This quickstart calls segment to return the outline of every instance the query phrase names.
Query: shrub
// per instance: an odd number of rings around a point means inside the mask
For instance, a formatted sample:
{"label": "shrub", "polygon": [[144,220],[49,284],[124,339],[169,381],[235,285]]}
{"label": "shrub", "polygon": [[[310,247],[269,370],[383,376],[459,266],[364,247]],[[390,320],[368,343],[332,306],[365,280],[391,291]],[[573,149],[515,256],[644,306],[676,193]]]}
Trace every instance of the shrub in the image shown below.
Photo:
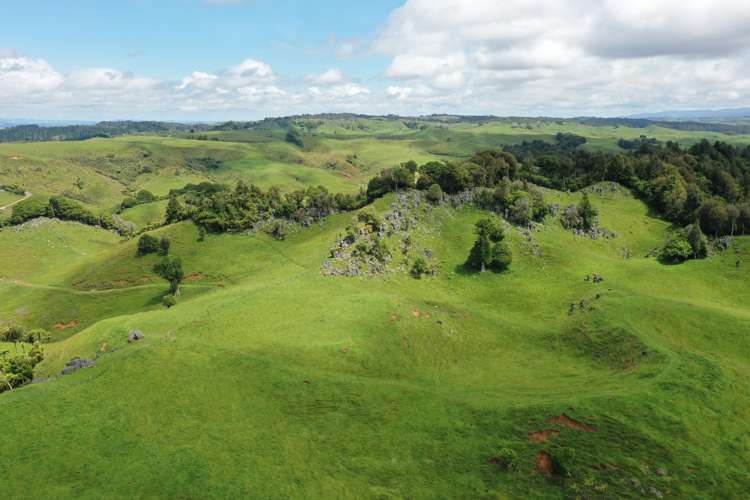
{"label": "shrub", "polygon": [[659,259],[668,263],[679,263],[684,261],[690,259],[693,254],[693,250],[690,244],[687,240],[684,234],[680,231],[670,236],[665,244],[659,252]]}
{"label": "shrub", "polygon": [[16,323],[10,323],[0,328],[0,340],[7,342],[18,342],[25,341],[27,333],[25,328],[23,326]]}
{"label": "shrub", "polygon": [[169,282],[170,286],[170,292],[173,296],[179,293],[179,286],[184,277],[184,274],[180,258],[166,256],[154,266],[154,272],[161,277]]}
{"label": "shrub", "polygon": [[158,254],[161,256],[167,256],[169,252],[170,246],[170,241],[167,237],[162,237],[159,241],[159,247]]}
{"label": "shrub", "polygon": [[512,254],[510,249],[506,242],[502,241],[495,244],[491,252],[490,262],[488,267],[498,272],[506,270],[512,262]]}
{"label": "shrub", "polygon": [[434,183],[429,186],[426,195],[427,200],[433,203],[440,203],[442,200],[444,195],[441,188],[438,184]]}
{"label": "shrub", "polygon": [[157,238],[145,233],[138,239],[137,255],[140,256],[146,255],[152,253],[156,253],[160,252],[161,248],[160,242]]}
{"label": "shrub", "polygon": [[38,199],[29,199],[17,204],[13,206],[12,213],[10,219],[10,223],[14,225],[21,224],[29,220],[40,217],[53,216],[53,215],[50,211],[48,202]]}
{"label": "shrub", "polygon": [[708,240],[701,230],[700,223],[696,220],[690,227],[687,233],[687,240],[692,248],[693,258],[705,258],[708,254]]}
{"label": "shrub", "polygon": [[410,273],[414,278],[420,279],[424,274],[429,274],[430,270],[429,265],[423,257],[419,256],[414,260],[411,268]]}
{"label": "shrub", "polygon": [[100,221],[98,217],[85,207],[76,201],[60,196],[50,197],[49,204],[50,208],[55,217],[65,220],[77,221],[89,225],[98,225]]}
{"label": "shrub", "polygon": [[506,470],[511,470],[515,467],[517,459],[517,453],[511,449],[505,447],[498,450],[495,456],[492,461],[503,469]]}
{"label": "shrub", "polygon": [[168,309],[176,305],[177,301],[174,295],[168,294],[163,296],[161,301],[164,306]]}

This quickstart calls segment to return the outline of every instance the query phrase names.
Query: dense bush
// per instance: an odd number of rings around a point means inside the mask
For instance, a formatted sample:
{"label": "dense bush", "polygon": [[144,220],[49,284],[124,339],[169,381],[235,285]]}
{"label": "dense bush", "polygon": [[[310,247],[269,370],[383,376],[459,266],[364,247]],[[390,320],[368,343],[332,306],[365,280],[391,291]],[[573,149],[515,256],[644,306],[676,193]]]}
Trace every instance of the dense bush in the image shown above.
{"label": "dense bush", "polygon": [[38,217],[52,216],[48,202],[40,199],[32,198],[19,203],[13,206],[13,207],[10,219],[10,223],[16,225]]}
{"label": "dense bush", "polygon": [[170,293],[173,295],[179,295],[179,286],[184,278],[184,274],[181,261],[179,258],[166,256],[154,266],[154,272],[161,277],[169,282],[170,286]]}
{"label": "dense bush", "polygon": [[145,233],[138,239],[137,251],[136,255],[141,256],[153,253],[159,253],[161,249],[160,240],[155,237]]}
{"label": "dense bush", "polygon": [[690,259],[693,254],[693,249],[682,231],[677,231],[668,238],[665,244],[661,249],[659,253],[659,259],[667,263],[678,263]]}
{"label": "dense bush", "polygon": [[44,357],[44,353],[43,349],[39,343],[35,343],[28,352],[11,356],[6,353],[0,354],[0,393],[22,385],[33,380],[33,370],[36,365],[42,361]]}
{"label": "dense bush", "polygon": [[101,219],[96,215],[79,203],[73,200],[60,196],[56,196],[49,199],[50,211],[54,217],[64,220],[68,220],[75,221],[90,225],[100,225]]}
{"label": "dense bush", "polygon": [[483,272],[488,268],[497,271],[502,271],[508,268],[512,261],[512,255],[510,249],[504,239],[505,235],[500,222],[496,217],[492,217],[479,220],[475,225],[475,231],[477,238],[470,252],[466,263],[466,267],[473,270]]}
{"label": "dense bush", "polygon": [[582,200],[578,205],[569,205],[562,212],[560,217],[561,225],[567,229],[575,229],[585,231],[589,231],[598,225],[598,209],[591,203],[587,193],[584,193]]}
{"label": "dense bush", "polygon": [[417,256],[414,261],[411,267],[410,272],[411,275],[416,278],[419,279],[430,272],[430,268],[426,260],[422,256]]}

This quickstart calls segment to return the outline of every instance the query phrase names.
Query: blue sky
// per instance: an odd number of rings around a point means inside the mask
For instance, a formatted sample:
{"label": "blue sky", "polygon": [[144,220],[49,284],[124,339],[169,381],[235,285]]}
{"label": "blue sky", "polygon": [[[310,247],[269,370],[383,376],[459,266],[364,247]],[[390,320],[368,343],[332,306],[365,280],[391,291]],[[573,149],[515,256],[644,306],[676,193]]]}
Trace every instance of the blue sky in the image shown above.
{"label": "blue sky", "polygon": [[164,118],[186,120],[253,119],[271,115],[331,111],[415,114],[436,112],[568,116],[584,114],[616,115],[659,110],[750,106],[750,5],[744,0],[513,0],[304,1],[226,0],[56,0],[5,0],[0,33],[0,113],[5,117],[66,119]]}

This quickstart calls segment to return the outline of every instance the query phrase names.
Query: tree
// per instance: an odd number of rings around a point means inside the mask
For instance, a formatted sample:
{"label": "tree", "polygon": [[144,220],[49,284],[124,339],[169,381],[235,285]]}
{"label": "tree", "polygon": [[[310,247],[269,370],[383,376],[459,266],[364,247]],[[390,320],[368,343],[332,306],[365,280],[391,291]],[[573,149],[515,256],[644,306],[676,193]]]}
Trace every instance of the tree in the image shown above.
{"label": "tree", "polygon": [[[480,219],[475,225],[475,230],[477,238],[469,254],[466,264],[469,268],[483,272],[489,267],[498,270],[504,270],[510,262],[508,259],[509,251],[504,244],[499,248],[504,238],[504,233],[499,220],[495,217]],[[492,242],[496,243],[493,248]]]}
{"label": "tree", "polygon": [[429,266],[424,257],[418,256],[413,263],[410,272],[413,277],[419,279],[424,275],[429,273]]}
{"label": "tree", "polygon": [[708,250],[708,244],[707,239],[701,230],[700,223],[696,220],[691,226],[687,234],[687,239],[692,249],[693,258],[703,258],[707,256]]}
{"label": "tree", "polygon": [[170,241],[167,237],[162,237],[159,242],[159,252],[158,250],[159,255],[164,256],[168,255],[170,247]]}
{"label": "tree", "polygon": [[718,236],[724,232],[728,225],[729,216],[726,203],[719,199],[706,199],[698,211],[699,220],[702,228],[714,236]]}
{"label": "tree", "polygon": [[592,229],[597,223],[598,210],[591,203],[587,193],[584,192],[581,203],[577,207],[579,216],[582,218],[583,229],[588,230]]}
{"label": "tree", "polygon": [[693,249],[681,231],[670,237],[660,251],[659,256],[660,260],[670,263],[679,263],[689,259],[693,253]]}
{"label": "tree", "polygon": [[179,286],[184,277],[184,274],[181,261],[178,257],[172,257],[166,256],[154,266],[154,272],[161,277],[169,282],[170,286],[170,293],[173,295],[179,295]]}
{"label": "tree", "polygon": [[489,267],[498,272],[506,270],[512,262],[512,253],[506,241],[502,241],[497,243],[496,243],[492,249]]}
{"label": "tree", "polygon": [[166,224],[169,224],[177,222],[183,219],[185,211],[184,208],[177,198],[176,196],[170,196],[166,210],[165,219]]}
{"label": "tree", "polygon": [[160,252],[161,247],[160,242],[157,238],[145,233],[138,239],[137,255],[140,256],[147,255],[147,254]]}
{"label": "tree", "polygon": [[437,183],[432,183],[428,189],[426,195],[427,200],[433,203],[438,203],[442,201],[443,197],[443,192],[441,188]]}

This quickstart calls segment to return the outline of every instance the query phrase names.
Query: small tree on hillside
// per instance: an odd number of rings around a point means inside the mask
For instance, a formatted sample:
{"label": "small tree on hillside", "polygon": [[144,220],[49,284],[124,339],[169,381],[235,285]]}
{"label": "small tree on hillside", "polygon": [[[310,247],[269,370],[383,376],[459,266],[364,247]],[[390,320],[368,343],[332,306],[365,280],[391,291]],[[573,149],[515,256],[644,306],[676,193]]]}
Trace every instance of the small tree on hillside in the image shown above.
{"label": "small tree on hillside", "polygon": [[175,196],[171,196],[168,202],[165,215],[165,220],[166,224],[176,223],[184,218],[185,211],[183,206]]}
{"label": "small tree on hillside", "polygon": [[169,282],[170,286],[170,293],[173,295],[179,295],[179,286],[184,277],[181,261],[178,257],[172,257],[166,256],[154,266],[154,272],[161,277]]}
{"label": "small tree on hillside", "polygon": [[426,195],[427,200],[433,203],[440,203],[443,198],[443,192],[441,188],[438,184],[434,183],[428,188]]}
{"label": "small tree on hillside", "polygon": [[598,214],[598,210],[591,203],[587,193],[584,193],[582,201],[578,206],[578,215],[582,218],[583,229],[589,230],[596,226]]}
{"label": "small tree on hillside", "polygon": [[160,243],[158,239],[146,233],[145,233],[138,239],[137,255],[140,256],[146,255],[152,253],[156,253],[160,251]]}
{"label": "small tree on hillside", "polygon": [[691,226],[687,234],[687,239],[692,249],[693,254],[693,258],[703,258],[707,256],[708,252],[708,242],[700,227],[700,223],[696,220]]}
{"label": "small tree on hillside", "polygon": [[475,230],[477,238],[469,254],[466,264],[469,268],[483,272],[489,267],[494,270],[501,271],[507,268],[512,260],[509,247],[502,241],[504,238],[504,232],[499,220],[495,217],[479,220],[475,225]]}
{"label": "small tree on hillside", "polygon": [[167,237],[162,237],[159,242],[159,255],[163,256],[167,256],[169,252],[170,246],[170,241]]}

